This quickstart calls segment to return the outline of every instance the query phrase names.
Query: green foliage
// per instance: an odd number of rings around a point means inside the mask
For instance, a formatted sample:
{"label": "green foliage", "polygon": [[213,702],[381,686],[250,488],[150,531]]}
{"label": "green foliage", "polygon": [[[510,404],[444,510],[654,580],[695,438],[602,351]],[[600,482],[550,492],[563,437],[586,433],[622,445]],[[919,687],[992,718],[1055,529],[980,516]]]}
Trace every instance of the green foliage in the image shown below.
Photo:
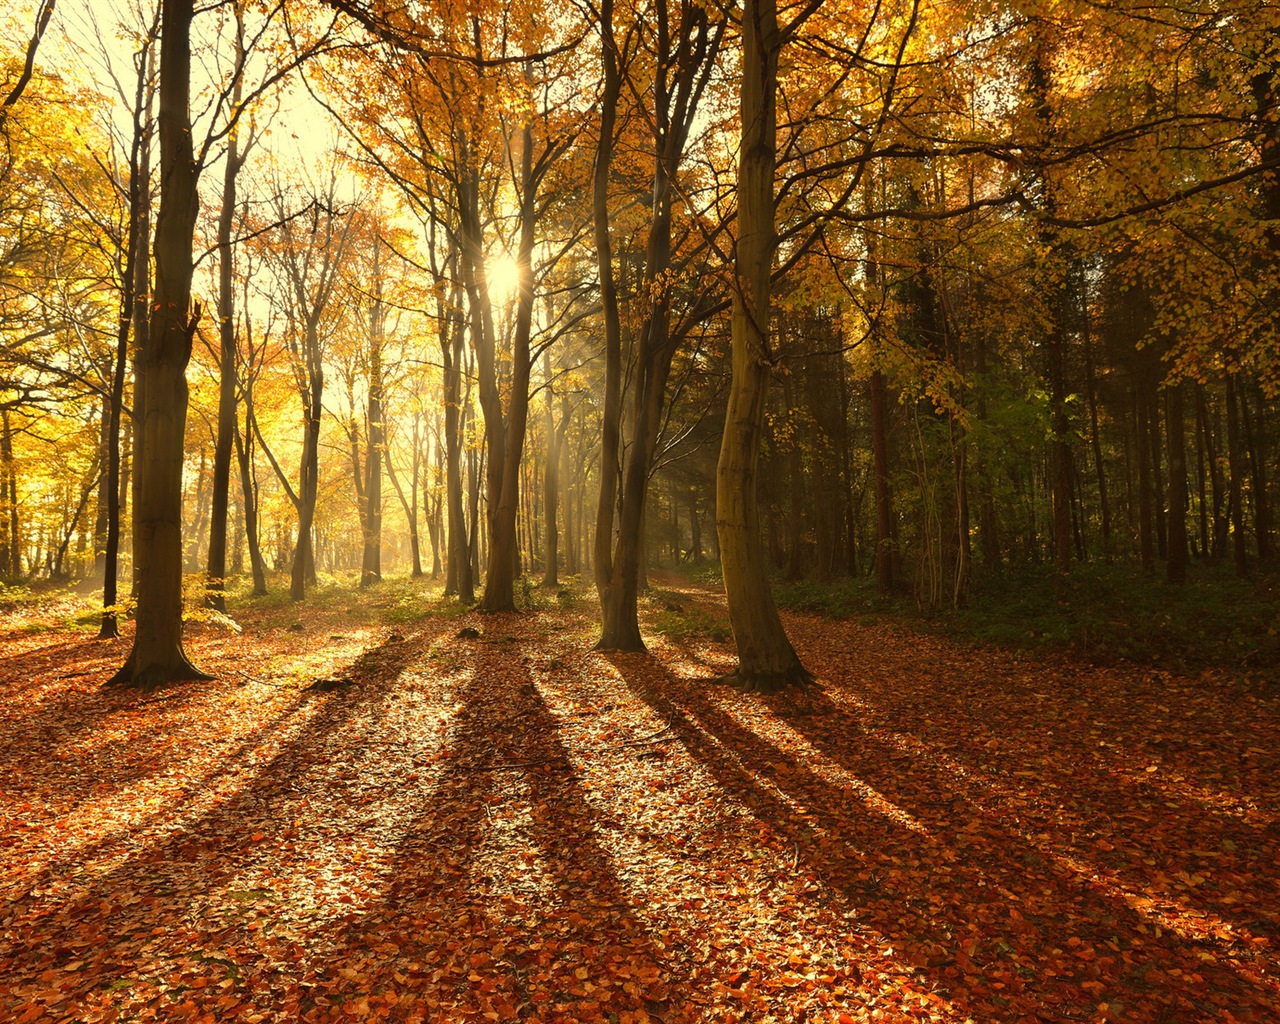
{"label": "green foliage", "polygon": [[733,636],[727,617],[712,614],[704,609],[696,606],[683,607],[673,603],[665,606],[653,616],[648,626],[651,631],[678,643],[687,643],[695,641],[728,642]]}
{"label": "green foliage", "polygon": [[1230,564],[1194,563],[1186,586],[1169,586],[1129,565],[1084,564],[1075,566],[1066,581],[1058,579],[1048,567],[1033,567],[977,578],[964,608],[922,616],[906,598],[879,599],[873,581],[848,577],[821,584],[810,580],[777,583],[774,596],[780,608],[838,618],[893,616],[907,619],[930,630],[1026,650],[1070,650],[1091,661],[1130,660],[1182,672],[1214,667],[1275,678],[1280,661],[1280,577],[1265,574],[1246,581],[1232,575]]}
{"label": "green foliage", "polygon": [[531,613],[542,610],[544,605],[534,580],[526,574],[519,577],[516,582],[518,593],[518,600],[519,606],[523,611]]}
{"label": "green foliage", "polygon": [[0,612],[9,613],[24,607],[32,601],[32,592],[30,586],[22,583],[7,583],[0,580]]}
{"label": "green foliage", "polygon": [[585,606],[590,606],[596,604],[596,596],[594,585],[588,580],[579,575],[561,575],[553,588],[540,583],[541,599],[545,603],[549,596],[554,602],[554,607],[562,611],[570,611]]}
{"label": "green foliage", "polygon": [[695,584],[713,585],[718,586],[722,585],[723,579],[719,561],[699,560],[700,561],[683,564],[676,570],[681,576]]}
{"label": "green foliage", "polygon": [[1181,671],[1215,667],[1275,675],[1280,662],[1280,578],[1270,575],[1242,581],[1233,575],[1229,564],[1193,563],[1186,586],[1168,586],[1131,566],[1079,565],[1066,581],[1057,581],[1048,569],[1024,569],[977,582],[969,604],[953,615],[936,621],[945,630],[1025,648],[1068,647],[1093,660],[1128,659]]}
{"label": "green foliage", "polygon": [[774,593],[776,605],[786,610],[821,614],[831,618],[844,618],[895,610],[903,611],[912,606],[904,599],[895,598],[883,599],[877,596],[874,580],[857,577],[841,577],[825,582],[818,582],[807,579],[775,582]]}

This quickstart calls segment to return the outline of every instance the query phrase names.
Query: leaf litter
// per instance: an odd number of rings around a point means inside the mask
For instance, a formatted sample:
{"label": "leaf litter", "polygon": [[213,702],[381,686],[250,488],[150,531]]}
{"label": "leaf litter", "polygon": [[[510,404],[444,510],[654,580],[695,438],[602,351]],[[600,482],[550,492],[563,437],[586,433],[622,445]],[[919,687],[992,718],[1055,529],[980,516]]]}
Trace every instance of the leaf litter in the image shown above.
{"label": "leaf litter", "polygon": [[[121,644],[6,629],[0,635],[3,908],[0,912],[0,1018],[9,1021],[302,1021],[915,1022],[1270,1022],[1280,1017],[1280,822],[1276,695],[1210,674],[1195,678],[1013,655],[882,625],[788,616],[788,631],[824,689],[749,699],[705,680],[732,667],[730,647],[694,637],[654,640],[650,654],[591,653],[592,621],[569,609],[528,615],[439,617],[386,629],[310,619],[301,631],[246,618],[241,636],[195,626],[187,647],[218,680],[145,696],[100,688],[124,652]],[[689,587],[681,600],[723,614],[713,594]]]}

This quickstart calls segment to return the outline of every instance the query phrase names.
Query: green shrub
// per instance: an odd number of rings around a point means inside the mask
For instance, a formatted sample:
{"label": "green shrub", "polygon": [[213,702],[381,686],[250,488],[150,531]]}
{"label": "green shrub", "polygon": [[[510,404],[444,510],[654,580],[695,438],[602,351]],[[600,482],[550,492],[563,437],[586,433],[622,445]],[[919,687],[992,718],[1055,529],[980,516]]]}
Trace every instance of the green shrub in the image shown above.
{"label": "green shrub", "polygon": [[652,631],[678,643],[687,643],[693,641],[727,642],[733,636],[727,618],[713,615],[702,608],[692,607],[681,609],[666,607],[655,614],[650,625]]}

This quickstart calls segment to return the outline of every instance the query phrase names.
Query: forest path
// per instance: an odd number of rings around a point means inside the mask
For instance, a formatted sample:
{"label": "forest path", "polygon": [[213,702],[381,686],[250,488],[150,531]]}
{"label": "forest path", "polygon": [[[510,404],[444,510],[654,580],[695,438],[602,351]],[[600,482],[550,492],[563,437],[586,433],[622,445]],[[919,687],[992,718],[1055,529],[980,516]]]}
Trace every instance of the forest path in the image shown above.
{"label": "forest path", "polygon": [[[0,918],[0,1020],[32,1020],[761,1021],[1273,1021],[1280,1017],[1280,700],[1226,681],[1014,657],[896,628],[788,615],[787,628],[824,690],[752,699],[704,681],[732,666],[714,591],[665,579],[646,608],[653,651],[629,656],[590,652],[595,626],[587,609],[496,616],[440,615],[380,626],[345,608],[247,613],[244,634],[194,628],[189,650],[217,680],[145,696],[101,688],[123,646],[11,625],[0,631],[0,834],[5,835]],[[312,679],[350,678],[333,693],[305,689]]]}

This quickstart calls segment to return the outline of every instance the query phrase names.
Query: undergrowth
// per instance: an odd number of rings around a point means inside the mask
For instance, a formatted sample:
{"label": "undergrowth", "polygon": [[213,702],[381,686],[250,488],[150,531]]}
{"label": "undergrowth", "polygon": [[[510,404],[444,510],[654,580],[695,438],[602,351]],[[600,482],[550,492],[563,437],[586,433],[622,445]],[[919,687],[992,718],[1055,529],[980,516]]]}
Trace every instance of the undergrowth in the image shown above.
{"label": "undergrowth", "polygon": [[1186,585],[1170,585],[1131,566],[1084,565],[1075,567],[1064,582],[1047,570],[1012,572],[977,582],[967,606],[939,621],[949,631],[958,631],[980,639],[1031,647],[1069,647],[1092,659],[1122,658],[1183,671],[1212,667],[1275,675],[1280,664],[1280,578],[1270,574],[1239,580],[1226,565],[1193,563]]}
{"label": "undergrowth", "polygon": [[1259,573],[1244,581],[1235,577],[1229,565],[1193,563],[1186,585],[1172,586],[1129,565],[1075,564],[1064,581],[1046,567],[1012,569],[975,578],[962,608],[940,612],[922,613],[907,594],[878,598],[873,579],[843,578],[824,583],[810,581],[779,581],[774,595],[780,608],[872,622],[888,616],[932,631],[1028,650],[1055,649],[1072,651],[1091,661],[1129,660],[1179,671],[1192,671],[1210,667],[1277,678],[1280,674],[1280,576]]}

